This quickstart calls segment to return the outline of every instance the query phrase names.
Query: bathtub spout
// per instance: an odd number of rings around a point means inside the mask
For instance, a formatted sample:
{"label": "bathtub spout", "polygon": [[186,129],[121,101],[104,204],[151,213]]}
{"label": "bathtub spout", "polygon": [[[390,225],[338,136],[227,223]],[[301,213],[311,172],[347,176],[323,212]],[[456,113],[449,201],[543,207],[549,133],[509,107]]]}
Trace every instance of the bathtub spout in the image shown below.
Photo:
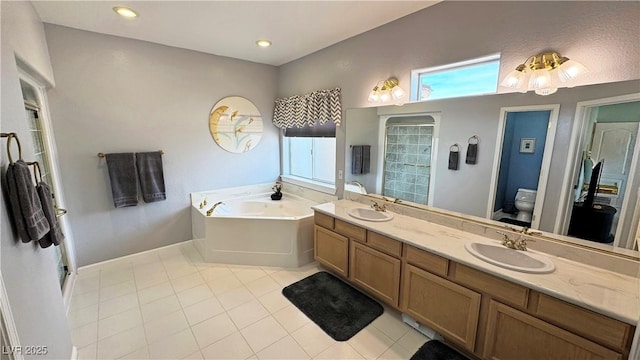
{"label": "bathtub spout", "polygon": [[221,201],[218,202],[217,202],[208,210],[207,210],[206,214],[207,216],[211,216],[214,211],[216,207],[222,204],[225,204]]}
{"label": "bathtub spout", "polygon": [[203,201],[199,204],[199,208],[202,209],[207,205],[207,203],[206,196]]}

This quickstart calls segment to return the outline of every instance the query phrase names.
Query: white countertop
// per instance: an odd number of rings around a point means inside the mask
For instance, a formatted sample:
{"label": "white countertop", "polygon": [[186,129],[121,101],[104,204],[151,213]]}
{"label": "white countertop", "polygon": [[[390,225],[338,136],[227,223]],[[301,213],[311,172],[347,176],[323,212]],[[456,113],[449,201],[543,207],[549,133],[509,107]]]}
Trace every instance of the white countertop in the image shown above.
{"label": "white countertop", "polygon": [[489,244],[500,244],[497,241],[478,235],[396,213],[391,221],[383,222],[372,222],[356,219],[347,214],[348,210],[355,207],[367,208],[364,204],[348,200],[340,200],[313,206],[314,210],[414,246],[454,261],[552,296],[636,326],[640,318],[640,278],[620,274],[547,254],[556,266],[554,272],[547,274],[533,274],[514,271],[490,264],[479,259],[467,252],[464,247],[465,243],[475,242]]}

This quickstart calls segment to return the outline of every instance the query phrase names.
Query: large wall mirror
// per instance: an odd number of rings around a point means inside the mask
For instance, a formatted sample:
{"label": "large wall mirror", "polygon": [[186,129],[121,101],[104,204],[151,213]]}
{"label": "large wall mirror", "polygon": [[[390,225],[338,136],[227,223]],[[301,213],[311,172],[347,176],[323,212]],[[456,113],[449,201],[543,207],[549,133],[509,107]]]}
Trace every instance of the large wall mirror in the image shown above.
{"label": "large wall mirror", "polygon": [[[346,116],[345,190],[360,192],[359,184],[369,193],[400,200],[409,205],[450,211],[485,219],[495,224],[518,225],[540,230],[550,239],[568,241],[637,258],[640,210],[640,80],[564,88],[550,96],[515,93],[438,100],[375,108],[347,109]],[[352,148],[368,144],[371,148],[369,174],[352,173]],[[450,150],[459,148],[459,162],[456,170],[449,169]],[[470,143],[477,143],[474,163],[465,162]]]}

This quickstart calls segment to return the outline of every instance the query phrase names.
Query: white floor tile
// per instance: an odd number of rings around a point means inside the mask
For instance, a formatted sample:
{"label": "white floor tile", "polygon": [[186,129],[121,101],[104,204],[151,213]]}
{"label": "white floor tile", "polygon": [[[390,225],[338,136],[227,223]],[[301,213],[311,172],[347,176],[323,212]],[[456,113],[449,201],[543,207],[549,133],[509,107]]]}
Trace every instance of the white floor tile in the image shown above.
{"label": "white floor tile", "polygon": [[223,307],[228,311],[236,307],[255,299],[252,293],[244,286],[240,286],[240,287],[230,290],[221,294],[217,295],[217,297]]}
{"label": "white floor tile", "polygon": [[426,336],[414,329],[410,329],[407,333],[398,340],[397,343],[399,345],[411,352],[414,353],[426,342],[430,339]]}
{"label": "white floor tile", "polygon": [[269,275],[271,277],[282,286],[287,286],[300,280],[308,276],[306,273],[298,271],[284,270],[273,273]]}
{"label": "white floor tile", "polygon": [[252,268],[250,269],[244,269],[238,272],[234,273],[237,278],[244,284],[254,281],[263,277],[267,276],[266,272],[259,268]]}
{"label": "white floor tile", "polygon": [[277,290],[273,291],[259,297],[258,299],[263,305],[266,309],[272,313],[274,313],[292,304],[287,298],[283,296],[280,289]]}
{"label": "white floor tile", "polygon": [[99,310],[99,318],[102,319],[115,315],[119,313],[139,306],[138,300],[137,293],[133,293],[126,295],[108,300],[100,303]]}
{"label": "white floor tile", "polygon": [[141,304],[146,304],[159,299],[175,294],[174,290],[170,282],[165,282],[160,284],[145,288],[138,291],[138,297]]}
{"label": "white floor tile", "polygon": [[273,317],[290,333],[298,329],[312,321],[308,317],[293,305],[290,305],[286,307],[273,314]]}
{"label": "white floor tile", "polygon": [[403,360],[410,359],[415,352],[410,352],[406,349],[396,343],[393,345],[378,358],[382,360]]}
{"label": "white floor tile", "polygon": [[156,263],[160,262],[160,257],[154,252],[150,252],[152,253],[142,253],[138,254],[135,256],[130,258],[130,261],[134,269],[139,266],[152,263]]}
{"label": "white floor tile", "polygon": [[258,352],[282,338],[288,335],[286,331],[271,315],[241,330],[241,333],[254,352]]}
{"label": "white floor tile", "polygon": [[400,313],[394,310],[390,309],[385,309],[384,313],[372,322],[372,325],[383,332],[385,335],[389,336],[392,340],[396,341],[412,329],[401,320]]}
{"label": "white floor tile", "polygon": [[120,358],[121,359],[140,360],[147,359],[151,359],[150,356],[147,345],[143,347],[132,352]]}
{"label": "white floor tile", "polygon": [[189,327],[189,325],[182,311],[179,310],[175,312],[161,317],[145,323],[144,325],[148,343],[151,343],[159,339],[183,330]]}
{"label": "white floor tile", "polygon": [[224,309],[218,300],[214,297],[212,297],[203,301],[190,306],[183,309],[188,322],[192,326],[226,311]]}
{"label": "white floor tile", "polygon": [[335,340],[328,335],[318,326],[315,323],[311,322],[290,334],[307,354],[314,357],[326,350],[335,343]]}
{"label": "white floor tile", "polygon": [[178,299],[174,294],[169,296],[143,305],[141,307],[144,322],[147,322],[159,318],[163,316],[174,312],[182,308]]}
{"label": "white floor tile", "polygon": [[73,345],[79,348],[81,348],[91,344],[97,342],[98,338],[98,322],[93,322],[86,325],[81,326],[72,330],[71,335]]}
{"label": "white floor tile", "polygon": [[275,272],[284,270],[284,268],[280,267],[274,267],[264,266],[259,267],[264,271],[266,272],[264,273],[270,274],[275,273]]}
{"label": "white floor tile", "polygon": [[208,282],[226,277],[233,275],[233,272],[225,266],[221,267],[216,266],[214,267],[209,267],[204,270],[200,272],[205,281]]}
{"label": "white floor tile", "polygon": [[346,342],[336,342],[326,350],[319,354],[315,359],[330,360],[334,360],[338,359],[345,360],[349,360],[364,359],[353,347]]}
{"label": "white floor tile", "polygon": [[96,304],[88,306],[78,310],[73,309],[68,315],[68,320],[70,328],[76,328],[94,322],[98,321],[98,316],[99,306],[97,302]]}
{"label": "white floor tile", "polygon": [[202,349],[202,354],[205,359],[225,359],[230,360],[241,359],[245,359],[253,354],[253,351],[239,332],[235,332],[229,336],[214,343]]}
{"label": "white floor tile", "polygon": [[137,327],[98,341],[97,356],[98,359],[111,359],[123,356],[145,346],[146,342],[144,330],[142,327]]}
{"label": "white floor tile", "polygon": [[134,280],[130,280],[115,285],[107,286],[109,287],[104,287],[100,289],[100,302],[102,302],[132,293],[137,291]]}
{"label": "white floor tile", "polygon": [[244,286],[235,276],[236,275],[231,274],[231,275],[212,280],[207,283],[209,287],[217,296],[221,294],[236,288]]}
{"label": "white floor tile", "polygon": [[101,339],[115,335],[123,331],[131,329],[142,325],[142,316],[139,308],[136,307],[113,316],[102,319],[98,322],[98,338]]}
{"label": "white floor tile", "polygon": [[158,257],[156,255],[157,260],[151,261],[146,263],[138,264],[134,264],[133,267],[134,275],[137,277],[141,275],[145,275],[155,273],[165,273],[165,269],[164,266]]}
{"label": "white floor tile", "polygon": [[186,356],[181,359],[183,360],[203,360],[204,358],[200,350]]}
{"label": "white floor tile", "polygon": [[79,360],[96,360],[97,354],[97,342],[92,344],[78,349],[78,353],[77,358]]}
{"label": "white floor tile", "polygon": [[212,318],[195,325],[191,329],[201,349],[235,332],[238,330],[233,322],[227,314],[223,313]]}
{"label": "white floor tile", "polygon": [[90,292],[97,292],[99,289],[99,284],[100,280],[99,276],[90,278],[83,279],[79,279],[75,282],[74,286],[74,290],[73,292],[74,296],[84,294]]}
{"label": "white floor tile", "polygon": [[97,304],[99,301],[99,291],[93,291],[81,294],[76,294],[74,290],[74,294],[72,296],[71,311],[76,311],[89,306]]}
{"label": "white floor tile", "polygon": [[177,293],[177,296],[183,308],[191,305],[195,304],[209,298],[212,298],[214,295],[206,284],[203,284],[187,290]]}
{"label": "white floor tile", "polygon": [[228,310],[228,314],[235,324],[239,330],[249,325],[254,323],[263,318],[270,315],[270,314],[262,305],[257,299],[256,299],[241,305],[229,311]]}
{"label": "white floor tile", "polygon": [[194,272],[196,273],[191,274],[171,280],[171,283],[176,293],[192,288],[205,283],[202,277],[199,272]]}
{"label": "white floor tile", "polygon": [[384,353],[393,343],[395,342],[375,327],[369,326],[359,332],[350,339],[347,342],[364,357],[367,359],[375,359]]}
{"label": "white floor tile", "polygon": [[178,261],[163,261],[167,274],[170,279],[174,279],[198,272],[198,268],[194,265],[190,263],[186,259],[182,259]]}
{"label": "white floor tile", "polygon": [[269,346],[257,353],[258,359],[295,360],[310,359],[309,355],[301,348],[291,336],[286,336],[284,338]]}
{"label": "white floor tile", "polygon": [[278,290],[283,287],[269,276],[265,276],[256,280],[246,283],[246,287],[251,291],[254,296],[258,297],[266,294],[273,291]]}
{"label": "white floor tile", "polygon": [[163,271],[159,271],[157,272],[136,274],[135,279],[136,285],[139,291],[140,290],[157,285],[170,281],[168,275]]}
{"label": "white floor tile", "polygon": [[126,269],[120,269],[113,271],[109,272],[101,271],[100,282],[100,288],[104,288],[110,286],[122,283],[127,281],[134,280],[134,276],[133,271],[130,267]]}
{"label": "white floor tile", "polygon": [[190,329],[186,329],[182,331],[172,335],[167,336],[149,344],[150,357],[153,359],[180,359],[199,350],[198,349],[198,345]]}

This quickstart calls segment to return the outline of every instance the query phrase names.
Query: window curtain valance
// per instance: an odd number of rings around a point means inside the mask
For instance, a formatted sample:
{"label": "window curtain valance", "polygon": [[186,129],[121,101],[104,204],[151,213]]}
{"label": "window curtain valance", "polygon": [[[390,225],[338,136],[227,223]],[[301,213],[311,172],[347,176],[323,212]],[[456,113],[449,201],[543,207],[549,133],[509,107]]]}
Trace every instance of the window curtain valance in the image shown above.
{"label": "window curtain valance", "polygon": [[330,121],[336,126],[340,125],[342,113],[341,100],[341,88],[337,88],[329,90],[318,90],[308,94],[276,99],[273,120],[273,124],[279,128],[283,129],[292,128],[313,127],[317,124],[322,125]]}

